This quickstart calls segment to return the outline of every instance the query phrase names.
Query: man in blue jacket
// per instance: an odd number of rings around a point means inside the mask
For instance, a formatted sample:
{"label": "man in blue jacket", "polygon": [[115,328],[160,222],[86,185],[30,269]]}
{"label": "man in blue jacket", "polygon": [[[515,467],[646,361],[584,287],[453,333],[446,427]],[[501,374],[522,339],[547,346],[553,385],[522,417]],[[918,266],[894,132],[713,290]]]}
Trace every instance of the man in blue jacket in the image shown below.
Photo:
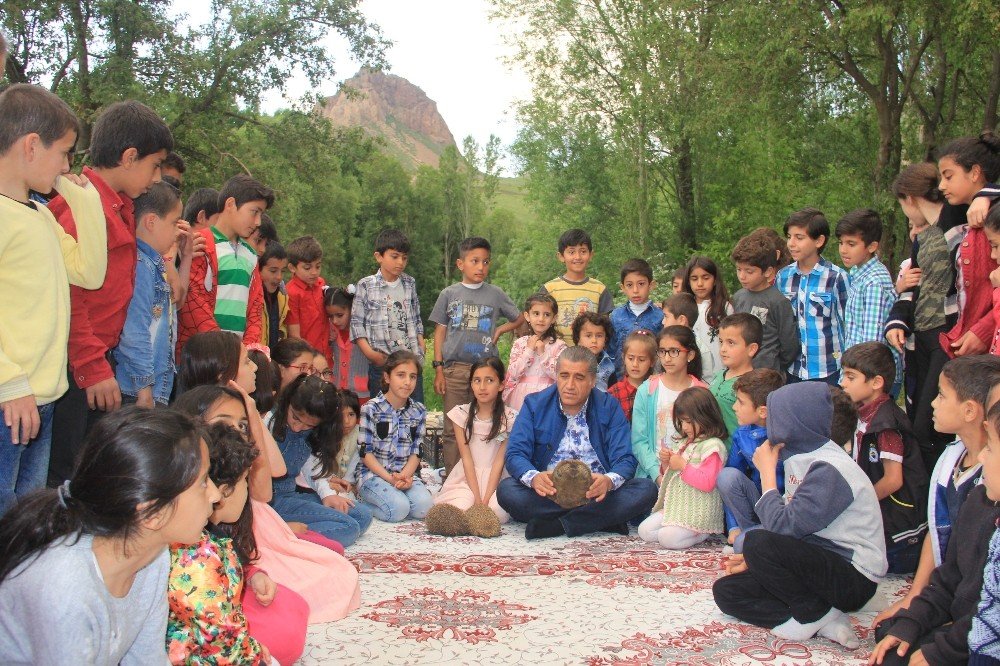
{"label": "man in blue jacket", "polygon": [[[509,436],[505,464],[511,477],[501,481],[497,490],[498,503],[516,520],[527,523],[525,535],[528,540],[564,535],[577,536],[597,531],[610,531],[628,535],[628,520],[647,514],[656,500],[657,488],[650,479],[634,479],[637,462],[631,452],[631,430],[617,399],[595,389],[598,359],[588,349],[579,346],[567,348],[558,359],[556,385],[527,397]],[[587,493],[588,503],[573,509],[563,509],[551,499],[556,493],[550,473],[561,460],[579,459],[591,467],[593,481]]]}

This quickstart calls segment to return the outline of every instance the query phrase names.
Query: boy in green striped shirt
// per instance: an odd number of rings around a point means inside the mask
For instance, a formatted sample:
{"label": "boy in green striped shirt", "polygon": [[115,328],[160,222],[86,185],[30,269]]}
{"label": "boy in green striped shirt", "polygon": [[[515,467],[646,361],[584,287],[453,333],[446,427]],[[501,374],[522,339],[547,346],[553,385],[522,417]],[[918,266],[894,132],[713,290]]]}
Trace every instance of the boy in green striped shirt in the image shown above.
{"label": "boy in green striped shirt", "polygon": [[205,256],[192,261],[188,296],[179,313],[178,354],[188,338],[197,333],[213,330],[226,330],[241,336],[245,344],[258,343],[261,337],[263,295],[255,251],[246,241],[260,224],[261,216],[274,202],[274,192],[248,175],[238,175],[228,180],[219,193],[220,214],[214,226],[198,231],[206,240]]}

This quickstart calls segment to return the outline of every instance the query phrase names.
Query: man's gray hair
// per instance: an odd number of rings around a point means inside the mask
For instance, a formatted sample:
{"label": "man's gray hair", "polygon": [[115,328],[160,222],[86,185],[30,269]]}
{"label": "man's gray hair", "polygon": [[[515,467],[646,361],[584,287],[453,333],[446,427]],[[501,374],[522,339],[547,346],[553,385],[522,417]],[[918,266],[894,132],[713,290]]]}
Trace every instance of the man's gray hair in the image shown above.
{"label": "man's gray hair", "polygon": [[592,376],[596,377],[598,368],[598,358],[588,349],[581,346],[572,346],[567,348],[558,356],[557,369],[563,361],[573,363],[586,362],[588,365],[588,371]]}

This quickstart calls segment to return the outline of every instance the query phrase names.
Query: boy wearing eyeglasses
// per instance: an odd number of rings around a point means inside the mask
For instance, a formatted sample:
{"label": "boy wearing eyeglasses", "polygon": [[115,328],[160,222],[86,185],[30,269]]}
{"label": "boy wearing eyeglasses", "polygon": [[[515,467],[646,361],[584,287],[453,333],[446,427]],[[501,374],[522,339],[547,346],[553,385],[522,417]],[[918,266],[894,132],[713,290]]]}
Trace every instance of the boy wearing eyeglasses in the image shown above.
{"label": "boy wearing eyeglasses", "polygon": [[753,370],[753,359],[760,347],[763,331],[762,324],[756,316],[748,313],[738,313],[725,317],[719,325],[720,358],[727,371],[718,373],[708,388],[718,402],[729,436],[726,441],[727,455],[731,447],[731,436],[739,425],[734,409],[736,398],[734,385],[738,378]]}

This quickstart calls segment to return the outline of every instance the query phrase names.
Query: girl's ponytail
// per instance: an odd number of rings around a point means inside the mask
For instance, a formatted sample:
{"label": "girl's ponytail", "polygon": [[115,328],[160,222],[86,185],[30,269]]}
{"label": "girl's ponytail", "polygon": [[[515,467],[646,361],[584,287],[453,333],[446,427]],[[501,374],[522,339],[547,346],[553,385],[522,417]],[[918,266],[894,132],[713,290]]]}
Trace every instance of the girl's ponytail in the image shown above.
{"label": "girl's ponytail", "polygon": [[[23,498],[0,519],[0,584],[20,565],[35,558],[55,542],[64,537],[78,538],[82,534],[126,540],[139,531],[142,520],[171,505],[179,495],[196,481],[201,467],[201,428],[190,418],[172,410],[152,410],[135,407],[127,407],[106,416],[95,425],[85,441],[74,477],[55,490],[43,489]],[[142,511],[136,510],[139,505],[147,505]]]}

